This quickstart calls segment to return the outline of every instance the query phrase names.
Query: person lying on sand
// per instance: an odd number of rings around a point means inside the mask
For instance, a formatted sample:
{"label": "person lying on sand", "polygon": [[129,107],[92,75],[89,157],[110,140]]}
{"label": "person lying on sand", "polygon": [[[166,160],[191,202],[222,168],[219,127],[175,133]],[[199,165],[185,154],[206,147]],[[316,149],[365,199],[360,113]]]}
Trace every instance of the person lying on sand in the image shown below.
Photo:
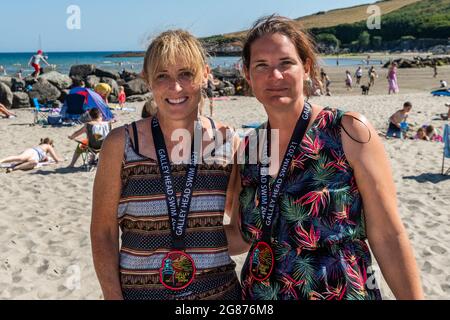
{"label": "person lying on sand", "polygon": [[65,160],[59,157],[54,150],[54,146],[53,141],[49,138],[45,138],[40,141],[39,145],[31,148],[27,149],[20,154],[15,156],[10,156],[0,160],[0,164],[3,163],[15,163],[9,168],[7,168],[6,173],[18,170],[30,170],[36,167],[40,163],[45,162],[49,160],[47,155],[49,154],[52,159],[57,163]]}

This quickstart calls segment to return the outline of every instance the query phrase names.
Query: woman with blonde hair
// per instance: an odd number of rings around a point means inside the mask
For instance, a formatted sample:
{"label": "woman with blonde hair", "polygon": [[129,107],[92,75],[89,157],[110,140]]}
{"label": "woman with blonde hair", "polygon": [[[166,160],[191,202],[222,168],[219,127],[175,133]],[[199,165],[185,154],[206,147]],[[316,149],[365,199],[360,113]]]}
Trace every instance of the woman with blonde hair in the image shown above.
{"label": "woman with blonde hair", "polygon": [[[224,300],[241,298],[241,288],[229,253],[226,233],[228,228],[223,225],[223,214],[238,206],[237,195],[233,193],[239,183],[237,167],[229,161],[219,161],[218,156],[226,154],[223,143],[229,143],[231,158],[237,146],[236,134],[220,140],[219,133],[224,137],[228,127],[197,114],[202,101],[202,89],[206,86],[208,71],[206,54],[199,41],[185,30],[171,30],[162,33],[152,41],[145,55],[142,75],[152,92],[157,113],[112,131],[103,144],[94,185],[91,235],[94,264],[105,299],[214,299]],[[210,156],[218,161],[210,162],[208,156],[198,151],[199,146],[203,147],[212,145]],[[121,244],[119,248],[119,228],[122,232]],[[206,141],[198,141],[196,137],[206,137]],[[180,149],[180,138],[185,145]]]}
{"label": "woman with blonde hair", "polygon": [[[244,239],[251,247],[241,275],[244,299],[258,300],[263,299],[299,300],[316,299],[332,300],[353,299],[381,299],[371,260],[369,245],[391,290],[398,299],[419,299],[423,297],[419,274],[407,234],[398,214],[395,188],[388,159],[376,131],[364,116],[310,103],[305,93],[304,83],[317,77],[317,57],[314,46],[307,35],[290,19],[278,16],[270,16],[257,21],[248,34],[243,49],[244,73],[256,97],[266,110],[268,121],[256,130],[268,129],[267,139],[260,138],[265,154],[257,164],[247,163],[241,167],[242,192],[240,196],[241,210],[241,223]],[[279,144],[272,144],[269,138],[277,132]],[[239,238],[232,240],[237,245]]]}

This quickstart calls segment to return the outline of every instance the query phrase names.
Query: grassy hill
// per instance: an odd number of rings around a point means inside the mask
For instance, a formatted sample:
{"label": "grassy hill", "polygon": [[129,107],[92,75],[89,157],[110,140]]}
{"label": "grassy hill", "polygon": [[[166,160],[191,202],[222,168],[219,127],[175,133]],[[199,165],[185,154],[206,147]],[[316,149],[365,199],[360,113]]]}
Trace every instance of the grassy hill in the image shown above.
{"label": "grassy hill", "polygon": [[[318,12],[318,13],[302,17],[295,19],[301,27],[308,29],[317,28],[324,28],[336,26],[342,24],[349,24],[367,20],[367,9],[371,4],[366,4],[357,6],[332,10],[325,12]],[[374,4],[379,6],[382,14],[384,15],[390,13],[408,5],[418,2],[419,0],[392,0],[388,1],[380,1]],[[246,31],[231,33],[222,36],[234,38],[244,36]]]}
{"label": "grassy hill", "polygon": [[[323,12],[295,19],[301,27],[308,29],[313,35],[334,35],[344,45],[348,45],[357,42],[362,32],[369,33],[370,38],[377,37],[379,41],[388,41],[399,40],[405,37],[412,39],[427,38],[446,39],[450,37],[450,0],[387,0],[374,3],[379,6],[381,11],[381,30],[367,30],[366,21],[368,17],[367,9],[371,4],[362,5]],[[201,39],[206,43],[231,43],[243,37],[246,31],[223,34]]]}

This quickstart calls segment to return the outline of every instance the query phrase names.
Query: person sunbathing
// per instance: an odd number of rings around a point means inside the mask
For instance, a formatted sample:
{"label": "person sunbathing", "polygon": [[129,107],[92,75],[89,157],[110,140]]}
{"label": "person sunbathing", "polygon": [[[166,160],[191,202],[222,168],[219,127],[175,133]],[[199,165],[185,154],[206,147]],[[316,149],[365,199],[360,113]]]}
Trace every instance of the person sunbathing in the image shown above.
{"label": "person sunbathing", "polygon": [[17,115],[7,109],[4,105],[0,103],[0,114],[3,114],[1,115],[7,118],[15,118],[16,116]]}
{"label": "person sunbathing", "polygon": [[49,160],[48,155],[57,163],[65,160],[59,157],[56,153],[54,147],[53,141],[49,138],[45,138],[41,139],[39,145],[27,149],[20,154],[15,156],[10,156],[0,160],[0,164],[3,163],[12,163],[11,167],[7,168],[6,173],[19,170],[30,170],[36,167],[40,163],[46,162]]}

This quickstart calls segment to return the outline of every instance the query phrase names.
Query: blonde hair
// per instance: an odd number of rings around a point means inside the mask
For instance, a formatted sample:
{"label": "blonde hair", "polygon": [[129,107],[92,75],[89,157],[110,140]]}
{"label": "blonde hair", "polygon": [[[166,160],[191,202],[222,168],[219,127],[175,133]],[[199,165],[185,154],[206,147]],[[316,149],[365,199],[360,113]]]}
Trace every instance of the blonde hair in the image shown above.
{"label": "blonde hair", "polygon": [[147,83],[151,86],[157,73],[166,66],[181,63],[185,65],[194,74],[194,83],[202,84],[202,75],[205,70],[207,62],[207,55],[205,50],[198,39],[186,31],[178,29],[179,30],[169,30],[162,33],[155,38],[150,44],[146,52],[143,65],[142,76]]}

